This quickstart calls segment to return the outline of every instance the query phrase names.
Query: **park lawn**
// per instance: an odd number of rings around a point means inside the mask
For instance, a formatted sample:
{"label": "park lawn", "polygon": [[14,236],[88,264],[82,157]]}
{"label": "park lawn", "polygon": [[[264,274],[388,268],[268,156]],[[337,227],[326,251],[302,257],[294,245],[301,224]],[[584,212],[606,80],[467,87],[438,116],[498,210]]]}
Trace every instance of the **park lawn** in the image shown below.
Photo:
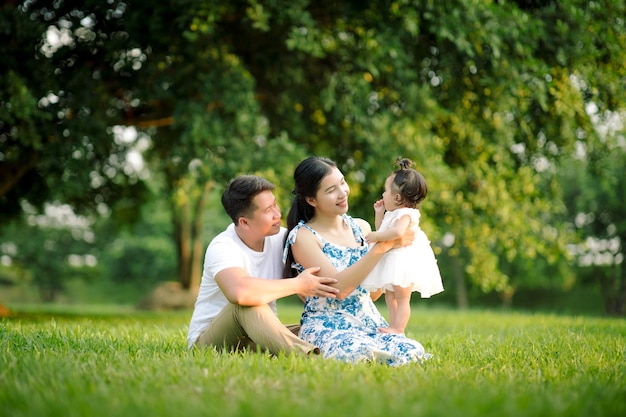
{"label": "park lawn", "polygon": [[[211,350],[188,352],[185,340],[190,312],[154,313],[109,309],[37,311],[19,309],[12,317],[0,319],[0,415],[9,417],[84,416],[266,416],[270,417],[293,416],[443,416],[447,417],[464,416],[626,416],[626,320],[493,311],[459,311],[421,307],[414,308],[407,334],[421,341],[433,357],[424,363],[395,368],[374,364],[346,364],[329,360],[282,356],[273,358],[262,354],[223,354]],[[279,306],[283,322],[296,322],[301,308],[293,304]]]}

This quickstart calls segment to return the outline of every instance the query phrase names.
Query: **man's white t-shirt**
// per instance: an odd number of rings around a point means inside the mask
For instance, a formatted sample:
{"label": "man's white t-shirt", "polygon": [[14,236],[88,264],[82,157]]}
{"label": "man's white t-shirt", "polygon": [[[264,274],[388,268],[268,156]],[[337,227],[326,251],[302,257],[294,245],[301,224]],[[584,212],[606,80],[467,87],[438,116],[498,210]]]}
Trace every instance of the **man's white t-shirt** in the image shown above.
{"label": "man's white t-shirt", "polygon": [[[215,275],[226,268],[239,267],[245,270],[251,276],[267,279],[281,279],[283,271],[282,253],[286,229],[281,227],[279,233],[265,238],[264,250],[260,253],[251,249],[238,237],[235,231],[235,226],[231,223],[227,228],[213,239],[206,250],[201,284],[189,327],[187,342],[190,349],[204,329],[208,327],[213,319],[229,302],[215,281]],[[269,304],[276,314],[276,305],[275,301]]]}

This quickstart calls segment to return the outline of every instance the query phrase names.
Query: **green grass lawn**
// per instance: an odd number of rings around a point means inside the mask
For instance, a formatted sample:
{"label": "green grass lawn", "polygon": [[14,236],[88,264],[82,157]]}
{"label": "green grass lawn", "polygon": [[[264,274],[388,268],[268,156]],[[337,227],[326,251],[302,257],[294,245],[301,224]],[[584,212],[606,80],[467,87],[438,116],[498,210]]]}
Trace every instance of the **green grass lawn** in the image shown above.
{"label": "green grass lawn", "polygon": [[[626,320],[614,319],[477,311],[461,312],[443,309],[414,308],[407,334],[421,342],[434,357],[425,363],[396,368],[373,364],[350,365],[328,360],[293,357],[271,357],[259,354],[224,354],[211,351],[187,352],[185,339],[190,312],[150,313],[118,308],[61,309],[40,311],[21,307],[14,309],[14,316],[0,320],[0,416],[14,417],[77,416],[339,416],[447,416],[592,416],[605,417],[626,415]],[[288,303],[279,307],[284,323],[297,322],[299,307]]]}

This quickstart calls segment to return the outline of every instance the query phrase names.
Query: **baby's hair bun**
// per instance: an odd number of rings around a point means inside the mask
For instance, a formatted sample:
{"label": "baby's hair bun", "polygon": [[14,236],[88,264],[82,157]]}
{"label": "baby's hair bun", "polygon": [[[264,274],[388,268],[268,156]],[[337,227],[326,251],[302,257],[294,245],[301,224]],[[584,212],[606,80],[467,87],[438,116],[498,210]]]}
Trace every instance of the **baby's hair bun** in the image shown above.
{"label": "baby's hair bun", "polygon": [[396,163],[400,168],[401,169],[409,169],[413,164],[413,163],[410,159],[406,158],[399,157],[396,159]]}

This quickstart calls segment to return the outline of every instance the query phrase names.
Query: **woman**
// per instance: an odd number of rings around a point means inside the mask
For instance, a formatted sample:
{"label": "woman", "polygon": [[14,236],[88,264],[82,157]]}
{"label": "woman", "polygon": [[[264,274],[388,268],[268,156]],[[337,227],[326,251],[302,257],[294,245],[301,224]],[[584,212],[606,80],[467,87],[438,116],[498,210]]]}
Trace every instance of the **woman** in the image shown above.
{"label": "woman", "polygon": [[300,163],[294,172],[295,198],[287,218],[288,235],[285,246],[286,277],[312,266],[320,266],[319,276],[336,277],[339,291],[336,299],[313,297],[306,298],[299,336],[304,340],[319,347],[324,357],[355,363],[376,361],[395,366],[421,361],[429,356],[420,343],[401,334],[383,333],[378,330],[389,326],[376,308],[369,293],[359,285],[387,251],[398,246],[403,246],[403,242],[379,242],[369,249],[363,237],[372,230],[370,225],[362,219],[355,219],[347,215],[349,188],[341,172],[333,161],[322,157],[309,157]]}

